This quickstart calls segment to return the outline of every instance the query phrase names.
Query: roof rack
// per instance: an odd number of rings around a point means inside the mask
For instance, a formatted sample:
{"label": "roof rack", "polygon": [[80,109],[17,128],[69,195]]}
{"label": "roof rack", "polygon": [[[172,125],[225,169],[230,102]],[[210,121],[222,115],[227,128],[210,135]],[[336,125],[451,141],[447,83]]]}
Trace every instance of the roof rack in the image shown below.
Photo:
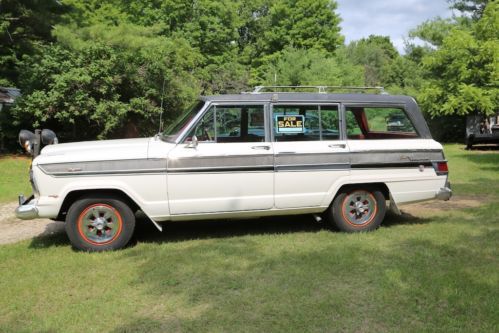
{"label": "roof rack", "polygon": [[375,90],[381,94],[387,94],[383,86],[365,86],[361,87],[349,86],[302,86],[280,85],[273,86],[256,86],[252,92],[246,92],[252,94],[256,94],[266,92],[289,92],[299,90],[317,90],[318,93],[325,93],[330,92],[335,90],[360,91]]}

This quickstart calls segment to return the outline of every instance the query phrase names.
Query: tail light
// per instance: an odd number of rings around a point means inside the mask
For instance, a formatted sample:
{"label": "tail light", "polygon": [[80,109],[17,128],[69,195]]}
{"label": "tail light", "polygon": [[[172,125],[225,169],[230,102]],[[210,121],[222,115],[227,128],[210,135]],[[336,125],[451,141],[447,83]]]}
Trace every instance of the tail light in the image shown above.
{"label": "tail light", "polygon": [[434,162],[433,165],[437,175],[447,175],[448,173],[448,166],[446,161],[442,161],[438,162]]}

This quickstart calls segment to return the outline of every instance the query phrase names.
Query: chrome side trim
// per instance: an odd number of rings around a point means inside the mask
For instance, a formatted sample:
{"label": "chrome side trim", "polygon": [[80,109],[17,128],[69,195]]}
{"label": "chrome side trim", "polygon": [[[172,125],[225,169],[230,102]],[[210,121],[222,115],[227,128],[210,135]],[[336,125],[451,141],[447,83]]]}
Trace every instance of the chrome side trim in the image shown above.
{"label": "chrome side trim", "polygon": [[275,171],[279,172],[290,171],[318,171],[325,170],[323,171],[330,170],[350,170],[350,164],[346,163],[332,163],[330,164],[305,164],[299,165],[301,164],[289,165],[279,165],[275,167]]}
{"label": "chrome side trim", "polygon": [[46,174],[54,176],[92,175],[110,174],[151,173],[166,173],[166,159],[131,159],[129,160],[117,160],[95,161],[87,161],[63,163],[41,164],[38,165],[41,170]]}
{"label": "chrome side trim", "polygon": [[429,162],[433,160],[437,160],[442,158],[442,151],[427,152],[429,151],[412,151],[408,150],[406,151],[384,151],[356,152],[352,152],[350,156],[350,162],[353,164],[368,164],[391,163],[400,163],[404,162],[417,163],[425,163]]}
{"label": "chrome side trim", "polygon": [[360,163],[352,164],[351,167],[353,169],[369,169],[390,168],[412,168],[412,167],[416,168],[420,166],[428,167],[433,165],[428,161],[413,161],[411,162],[389,162],[383,163],[385,162],[375,163]]}
{"label": "chrome side trim", "polygon": [[269,166],[273,168],[274,162],[273,154],[270,153],[266,154],[258,154],[230,156],[195,156],[186,158],[172,159],[168,159],[167,168],[168,172],[180,170],[197,169],[195,170],[204,169],[232,169],[237,168],[241,169],[248,168],[265,168]]}
{"label": "chrome side trim", "polygon": [[290,215],[297,215],[306,214],[321,213],[325,211],[328,207],[318,206],[312,207],[290,208],[282,209],[274,208],[270,209],[246,211],[217,212],[208,212],[192,214],[178,214],[169,216],[168,220],[174,222],[178,221],[193,220],[208,220],[217,218],[241,218],[258,217],[267,216]]}
{"label": "chrome side trim", "polygon": [[414,153],[443,153],[442,150],[438,149],[408,149],[388,150],[381,150],[377,149],[379,150],[363,150],[351,151],[349,152],[353,154],[362,153],[405,153],[409,152]]}
{"label": "chrome side trim", "polygon": [[284,166],[289,165],[309,165],[342,164],[350,164],[350,157],[348,153],[338,153],[334,152],[328,153],[324,153],[295,153],[277,154],[275,157],[275,161],[276,167]]}
{"label": "chrome side trim", "polygon": [[109,175],[113,175],[117,176],[124,175],[124,176],[129,175],[141,174],[146,175],[151,175],[166,174],[167,170],[165,169],[154,169],[152,170],[125,170],[107,171],[85,172],[81,172],[53,173],[48,175],[56,177],[60,177],[83,176],[92,176]]}
{"label": "chrome side trim", "polygon": [[274,165],[262,165],[260,166],[240,166],[218,167],[206,167],[184,168],[172,168],[168,169],[168,173],[190,173],[205,172],[209,173],[216,172],[240,172],[263,171],[274,171]]}

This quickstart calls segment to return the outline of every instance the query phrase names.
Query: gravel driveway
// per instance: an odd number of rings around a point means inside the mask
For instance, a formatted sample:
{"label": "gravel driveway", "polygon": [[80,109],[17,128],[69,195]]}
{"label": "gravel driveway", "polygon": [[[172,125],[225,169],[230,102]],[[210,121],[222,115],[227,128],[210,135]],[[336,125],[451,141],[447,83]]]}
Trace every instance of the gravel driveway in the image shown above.
{"label": "gravel driveway", "polygon": [[25,220],[20,220],[15,217],[14,211],[18,204],[17,202],[0,204],[0,244],[14,243],[25,239],[29,239],[38,236],[64,232],[64,223],[60,222],[56,222],[46,219]]}

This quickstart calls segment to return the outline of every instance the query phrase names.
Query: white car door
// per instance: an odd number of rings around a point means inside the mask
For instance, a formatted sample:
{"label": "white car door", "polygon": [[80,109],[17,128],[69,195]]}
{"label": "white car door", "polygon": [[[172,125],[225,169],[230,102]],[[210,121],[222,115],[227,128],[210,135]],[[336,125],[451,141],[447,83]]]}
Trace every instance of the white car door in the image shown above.
{"label": "white car door", "polygon": [[341,178],[349,175],[350,171],[348,148],[345,140],[341,140],[339,127],[339,106],[335,104],[289,104],[272,104],[273,138],[273,145],[275,157],[275,208],[298,208],[320,206],[332,185]]}
{"label": "white car door", "polygon": [[273,207],[273,189],[274,167],[272,146],[265,129],[264,104],[227,105],[212,105],[200,119],[184,142],[177,145],[168,155],[168,192],[171,215],[188,214],[217,213],[269,209]]}

